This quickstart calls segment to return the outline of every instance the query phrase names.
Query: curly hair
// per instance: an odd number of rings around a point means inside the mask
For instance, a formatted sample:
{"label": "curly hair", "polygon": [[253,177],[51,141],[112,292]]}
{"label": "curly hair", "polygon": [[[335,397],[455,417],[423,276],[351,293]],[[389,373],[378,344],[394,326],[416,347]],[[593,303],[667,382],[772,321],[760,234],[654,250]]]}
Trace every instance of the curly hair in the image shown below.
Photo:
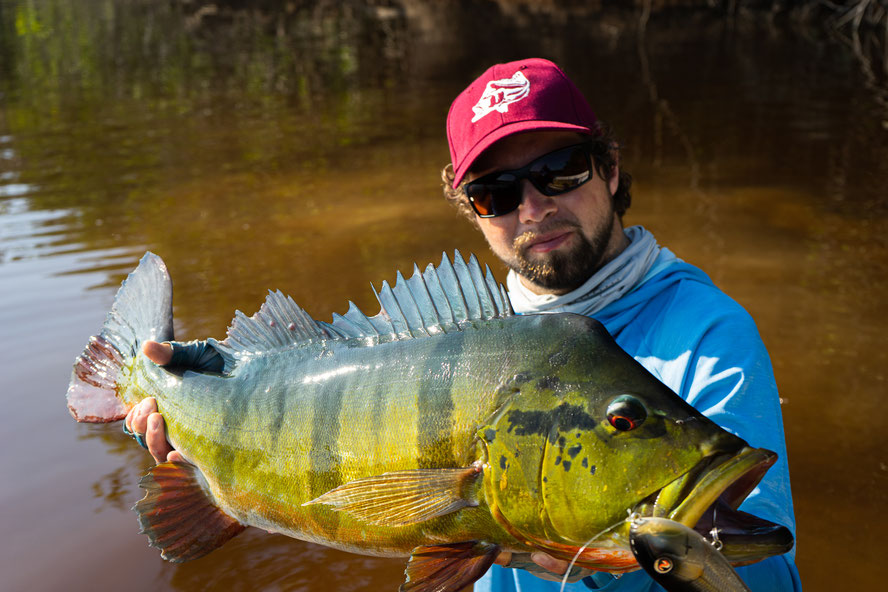
{"label": "curly hair", "polygon": [[[608,126],[599,121],[600,134],[590,140],[590,153],[594,160],[596,170],[601,178],[610,180],[616,167],[619,155],[619,145]],[[464,190],[465,180],[457,188],[452,187],[455,176],[452,164],[448,163],[442,170],[443,192],[444,196],[457,210],[461,214],[477,225],[476,217]],[[615,211],[621,219],[631,204],[631,198],[630,189],[632,181],[631,175],[621,169],[619,176],[617,189],[613,196]]]}

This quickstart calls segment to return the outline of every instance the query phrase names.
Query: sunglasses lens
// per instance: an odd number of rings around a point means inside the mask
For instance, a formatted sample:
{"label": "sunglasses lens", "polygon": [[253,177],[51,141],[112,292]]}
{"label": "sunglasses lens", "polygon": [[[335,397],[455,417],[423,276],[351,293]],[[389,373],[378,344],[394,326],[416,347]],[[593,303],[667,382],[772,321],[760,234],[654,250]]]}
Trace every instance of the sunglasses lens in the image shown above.
{"label": "sunglasses lens", "polygon": [[498,178],[483,178],[466,185],[466,193],[479,216],[486,217],[493,217],[508,214],[519,207],[522,197],[522,190],[518,181],[512,176],[502,175]]}
{"label": "sunglasses lens", "polygon": [[548,196],[554,196],[575,189],[590,179],[591,175],[589,156],[582,147],[572,147],[546,155],[532,163],[528,172],[528,177],[538,190]]}
{"label": "sunglasses lens", "polygon": [[564,148],[542,156],[522,169],[492,173],[466,184],[465,192],[477,214],[482,217],[494,217],[508,214],[516,210],[522,202],[523,196],[522,179],[527,179],[545,196],[555,196],[573,190],[586,182],[592,177],[590,157],[585,146],[579,145]]}

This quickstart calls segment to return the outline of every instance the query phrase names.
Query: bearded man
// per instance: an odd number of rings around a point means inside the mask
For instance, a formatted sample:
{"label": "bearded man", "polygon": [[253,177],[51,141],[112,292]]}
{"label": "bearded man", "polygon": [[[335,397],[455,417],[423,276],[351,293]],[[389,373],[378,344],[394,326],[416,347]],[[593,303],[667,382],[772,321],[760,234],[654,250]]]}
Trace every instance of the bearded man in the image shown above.
{"label": "bearded man", "polygon": [[[796,534],[780,405],[770,359],[751,316],[701,272],[658,244],[650,232],[639,226],[623,229],[623,217],[630,204],[630,177],[619,168],[619,146],[574,83],[552,62],[538,58],[491,66],[453,101],[447,119],[447,133],[452,161],[443,171],[445,197],[481,231],[493,252],[510,268],[506,284],[516,313],[570,312],[591,316],[604,324],[620,346],[691,405],[729,431],[756,445],[777,452],[779,459],[739,509],[787,527]],[[502,552],[493,568],[474,585],[475,592],[538,592],[557,589],[569,564],[541,552],[528,555]],[[792,552],[737,569],[752,591],[802,590]],[[204,370],[221,370],[221,359],[206,342],[163,344],[148,341],[143,350],[154,362]],[[158,462],[178,458],[165,439],[163,421],[152,399],[147,399],[128,414],[125,426],[143,440]],[[647,591],[661,589],[641,570],[617,577],[610,574],[574,569],[567,590]]]}

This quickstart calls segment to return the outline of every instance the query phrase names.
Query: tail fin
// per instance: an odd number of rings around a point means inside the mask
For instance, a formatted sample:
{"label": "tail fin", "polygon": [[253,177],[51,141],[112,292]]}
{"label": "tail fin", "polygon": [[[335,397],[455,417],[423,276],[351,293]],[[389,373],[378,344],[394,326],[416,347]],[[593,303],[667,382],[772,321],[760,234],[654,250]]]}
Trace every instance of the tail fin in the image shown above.
{"label": "tail fin", "polygon": [[166,267],[161,258],[147,251],[138,266],[122,283],[100,334],[91,338],[82,354],[76,359],[67,394],[68,409],[77,421],[100,423],[115,421],[125,417],[129,406],[121,399],[118,387],[118,378],[122,369],[130,367],[145,340],[165,341],[173,339],[172,312],[172,284]]}

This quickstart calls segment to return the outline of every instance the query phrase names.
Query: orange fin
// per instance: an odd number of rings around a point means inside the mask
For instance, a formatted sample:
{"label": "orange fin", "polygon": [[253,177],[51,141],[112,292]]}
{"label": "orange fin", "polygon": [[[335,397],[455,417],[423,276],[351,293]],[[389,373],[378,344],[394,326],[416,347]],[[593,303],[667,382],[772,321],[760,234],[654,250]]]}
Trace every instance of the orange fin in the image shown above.
{"label": "orange fin", "polygon": [[163,558],[172,562],[183,562],[198,558],[214,550],[244,530],[245,526],[226,514],[214,504],[202,482],[203,478],[196,467],[188,463],[178,462],[166,462],[155,466],[140,480],[140,486],[146,490],[146,495],[133,508],[138,514],[143,533],[148,535],[151,545],[160,549]]}
{"label": "orange fin", "polygon": [[493,563],[499,551],[499,547],[494,544],[476,541],[470,541],[446,545],[434,546],[421,546],[414,549],[405,571],[407,579],[399,588],[399,592],[456,592],[472,584],[484,574]]}
{"label": "orange fin", "polygon": [[464,507],[478,505],[471,497],[469,488],[481,471],[480,466],[474,465],[468,467],[436,469],[419,469],[392,472],[356,480],[342,485],[304,504],[328,504],[336,510],[348,512],[357,518],[372,524],[386,526],[402,526],[421,522],[456,511]]}

